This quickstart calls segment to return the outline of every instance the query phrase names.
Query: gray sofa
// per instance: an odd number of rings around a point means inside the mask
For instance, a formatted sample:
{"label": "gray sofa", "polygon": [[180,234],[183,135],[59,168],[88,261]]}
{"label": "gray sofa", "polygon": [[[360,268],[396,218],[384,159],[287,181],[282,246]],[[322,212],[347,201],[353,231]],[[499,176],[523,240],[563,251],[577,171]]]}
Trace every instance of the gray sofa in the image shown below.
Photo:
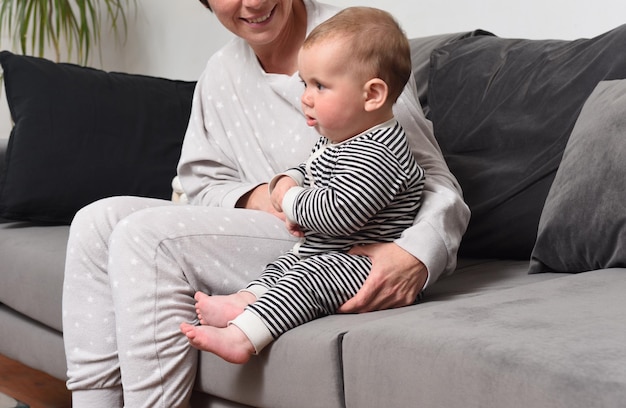
{"label": "gray sofa", "polygon": [[[626,29],[621,27],[591,40],[549,41],[502,39],[483,31],[446,35],[412,40],[413,64],[420,97],[448,163],[461,184],[473,216],[461,248],[457,272],[432,286],[418,305],[361,315],[338,315],[319,319],[287,333],[244,366],[231,365],[207,353],[201,353],[193,405],[199,407],[467,407],[619,407],[626,402],[626,253],[622,155],[626,141],[626,95],[626,58],[623,54]],[[17,123],[7,152],[8,138],[0,142],[0,163],[5,162],[0,189],[0,211],[14,219],[0,222],[0,353],[61,378],[66,378],[61,321],[61,294],[68,218],[81,202],[68,206],[68,199],[91,188],[88,184],[57,197],[68,184],[81,186],[79,179],[65,180],[85,170],[65,157],[58,161],[52,145],[32,161],[21,140],[23,130],[32,118],[17,107],[11,109]],[[37,181],[56,206],[46,206],[46,196],[16,198]],[[82,143],[54,140],[54,144],[97,157]],[[117,162],[103,174],[92,174],[90,181],[116,177]],[[129,193],[118,184],[120,191],[102,189],[101,195]],[[7,81],[12,81],[8,58],[3,61]],[[44,176],[35,170],[55,159]],[[162,196],[170,192],[167,187],[144,195]],[[71,130],[47,135],[64,139]],[[37,115],[46,127],[58,125]],[[9,95],[17,89],[17,84],[7,85]],[[150,182],[136,173],[142,187]],[[22,175],[29,170],[41,179]],[[174,159],[180,146],[173,143]],[[190,84],[175,83],[178,90]],[[56,174],[65,166],[68,174]],[[165,172],[162,184],[172,176]],[[55,186],[50,190],[45,177]]]}

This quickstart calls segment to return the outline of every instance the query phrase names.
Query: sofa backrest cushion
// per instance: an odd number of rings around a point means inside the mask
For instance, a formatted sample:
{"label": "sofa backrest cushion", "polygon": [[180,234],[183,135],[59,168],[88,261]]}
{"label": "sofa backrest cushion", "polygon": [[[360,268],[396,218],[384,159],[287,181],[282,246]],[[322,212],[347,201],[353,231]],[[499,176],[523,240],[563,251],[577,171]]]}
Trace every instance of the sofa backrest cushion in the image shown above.
{"label": "sofa backrest cushion", "polygon": [[431,54],[433,50],[460,40],[472,37],[486,35],[493,36],[494,34],[481,29],[471,31],[433,35],[431,36],[413,38],[409,39],[409,43],[411,52],[412,72],[413,78],[416,84],[418,99],[425,114],[429,111],[427,96],[428,96],[428,88],[430,65]]}
{"label": "sofa backrest cushion", "polygon": [[569,136],[585,101],[599,82],[606,79],[626,78],[626,25],[592,39],[582,39],[573,41],[508,39],[486,36],[467,38],[436,49],[432,55],[428,95],[429,117],[433,122],[435,135],[451,170],[462,186],[465,198],[472,211],[472,218],[460,249],[461,256],[529,259],[536,237],[541,212]]}
{"label": "sofa backrest cushion", "polygon": [[0,55],[10,112],[15,123],[10,136],[4,168],[0,177],[0,216],[11,219],[53,223],[69,223],[76,212],[85,205],[100,198],[116,195],[135,195],[169,199],[171,195],[171,181],[175,174],[183,138],[188,122],[195,83],[120,73],[111,73],[70,64],[56,63],[43,59],[17,55],[4,51]]}

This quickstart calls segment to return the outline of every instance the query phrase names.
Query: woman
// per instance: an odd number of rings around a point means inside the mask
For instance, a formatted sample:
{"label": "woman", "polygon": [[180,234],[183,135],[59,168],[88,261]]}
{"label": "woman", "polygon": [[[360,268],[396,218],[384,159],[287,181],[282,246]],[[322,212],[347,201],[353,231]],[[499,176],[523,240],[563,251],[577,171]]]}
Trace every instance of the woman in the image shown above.
{"label": "woman", "polygon": [[[306,0],[201,0],[237,38],[212,57],[197,85],[191,115],[179,165],[179,177],[191,205],[179,205],[166,201],[132,197],[107,198],[83,208],[76,216],[71,227],[66,266],[63,305],[65,347],[68,363],[68,388],[73,391],[73,407],[178,407],[187,406],[196,373],[197,355],[178,328],[181,322],[196,322],[194,296],[197,291],[208,294],[227,294],[238,290],[261,273],[264,265],[293,246],[293,239],[284,227],[283,215],[276,213],[270,203],[266,182],[276,173],[305,160],[318,135],[308,127],[300,111],[300,96],[303,89],[296,71],[296,55],[308,31],[337,12],[337,8]],[[456,183],[446,167],[411,85],[396,104],[395,114],[411,140],[414,153],[427,172],[424,201],[415,224],[397,242],[356,248],[352,251],[371,257],[373,270],[359,294],[341,307],[340,312],[349,313],[403,306],[412,303],[422,289],[455,268],[456,251],[469,217]]]}

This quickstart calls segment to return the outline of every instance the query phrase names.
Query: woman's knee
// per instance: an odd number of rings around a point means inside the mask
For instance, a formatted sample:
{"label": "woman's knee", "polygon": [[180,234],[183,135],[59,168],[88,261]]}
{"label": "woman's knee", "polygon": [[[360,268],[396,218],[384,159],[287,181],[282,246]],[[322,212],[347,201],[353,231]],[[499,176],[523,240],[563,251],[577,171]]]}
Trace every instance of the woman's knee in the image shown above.
{"label": "woman's knee", "polygon": [[72,229],[81,231],[96,230],[107,235],[114,229],[119,222],[135,212],[158,205],[167,205],[168,201],[159,200],[140,197],[124,196],[116,196],[101,199],[85,206],[77,212],[72,222]]}
{"label": "woman's knee", "polygon": [[174,204],[166,202],[170,204],[152,206],[134,207],[132,211],[116,223],[110,235],[109,248],[112,253],[130,253],[154,256],[164,242],[174,242],[188,235],[186,224],[181,221],[181,216],[185,214],[187,206]]}

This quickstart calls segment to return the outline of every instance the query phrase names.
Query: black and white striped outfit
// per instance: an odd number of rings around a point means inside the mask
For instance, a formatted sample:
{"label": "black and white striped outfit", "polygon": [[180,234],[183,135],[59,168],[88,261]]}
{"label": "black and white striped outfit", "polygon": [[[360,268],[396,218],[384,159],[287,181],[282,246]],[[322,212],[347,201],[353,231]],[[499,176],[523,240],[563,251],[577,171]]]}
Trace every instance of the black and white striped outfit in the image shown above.
{"label": "black and white striped outfit", "polygon": [[288,218],[300,225],[306,236],[289,252],[268,265],[260,278],[250,283],[247,290],[257,295],[258,300],[247,308],[245,312],[233,321],[250,339],[258,351],[287,330],[319,317],[333,313],[359,290],[371,269],[371,261],[367,257],[348,255],[347,251],[355,245],[378,242],[390,242],[398,238],[404,230],[412,225],[420,205],[425,175],[423,170],[415,161],[402,128],[394,118],[342,143],[334,144],[324,137],[320,138],[307,162],[285,172],[302,186],[290,189],[283,202],[283,208]]}

